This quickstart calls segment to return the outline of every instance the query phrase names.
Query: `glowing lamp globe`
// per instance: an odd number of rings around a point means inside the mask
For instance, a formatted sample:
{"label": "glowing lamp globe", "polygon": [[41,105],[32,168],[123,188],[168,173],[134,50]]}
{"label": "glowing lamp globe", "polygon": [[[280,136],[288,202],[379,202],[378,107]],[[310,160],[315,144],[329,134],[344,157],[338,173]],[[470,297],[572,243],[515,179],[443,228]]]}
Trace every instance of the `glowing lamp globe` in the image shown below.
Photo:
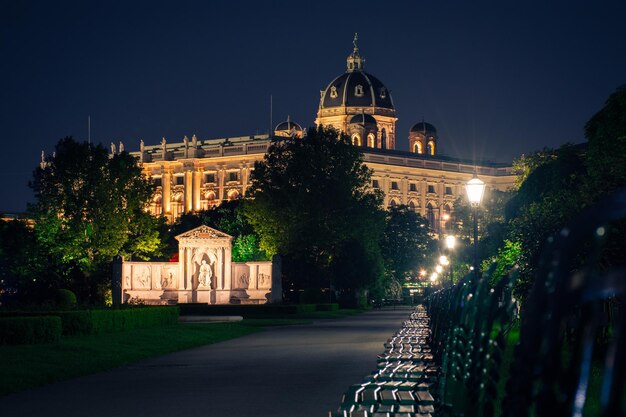
{"label": "glowing lamp globe", "polygon": [[453,235],[447,235],[445,239],[447,249],[454,249],[456,242],[456,237]]}
{"label": "glowing lamp globe", "polygon": [[467,182],[466,187],[467,194],[469,202],[473,206],[477,206],[481,203],[484,193],[485,187],[485,183],[481,180],[475,176],[474,178]]}

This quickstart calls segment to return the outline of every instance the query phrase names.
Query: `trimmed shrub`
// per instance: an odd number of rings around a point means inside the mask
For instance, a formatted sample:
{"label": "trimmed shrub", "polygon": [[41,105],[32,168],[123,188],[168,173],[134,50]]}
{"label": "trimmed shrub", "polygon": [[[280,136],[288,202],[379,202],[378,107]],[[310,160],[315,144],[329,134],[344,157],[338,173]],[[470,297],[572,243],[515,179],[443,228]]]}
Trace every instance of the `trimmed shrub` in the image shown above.
{"label": "trimmed shrub", "polygon": [[37,317],[14,317],[0,318],[0,344],[25,344],[46,343],[53,342],[61,338],[62,330],[61,318],[54,316],[41,316]]}
{"label": "trimmed shrub", "polygon": [[67,289],[56,289],[54,296],[54,301],[57,306],[62,307],[71,307],[77,305],[77,299],[75,294],[71,291]]}
{"label": "trimmed shrub", "polygon": [[324,303],[322,304],[316,304],[316,311],[338,311],[339,309],[339,304],[337,303]]}
{"label": "trimmed shrub", "polygon": [[281,305],[273,304],[251,305],[219,305],[197,304],[179,304],[181,315],[193,316],[212,315],[238,315],[246,317],[277,317],[294,314],[314,312],[316,309],[316,304],[301,304]]}
{"label": "trimmed shrub", "polygon": [[92,333],[97,334],[102,333],[117,332],[147,327],[170,325],[177,323],[179,315],[179,309],[176,307],[147,307],[143,308],[137,308],[106,310],[95,310],[91,311],[92,325]]}
{"label": "trimmed shrub", "polygon": [[51,312],[48,314],[60,317],[62,324],[62,335],[84,335],[92,333],[92,321],[91,312],[88,310],[79,310],[77,311],[61,311]]}

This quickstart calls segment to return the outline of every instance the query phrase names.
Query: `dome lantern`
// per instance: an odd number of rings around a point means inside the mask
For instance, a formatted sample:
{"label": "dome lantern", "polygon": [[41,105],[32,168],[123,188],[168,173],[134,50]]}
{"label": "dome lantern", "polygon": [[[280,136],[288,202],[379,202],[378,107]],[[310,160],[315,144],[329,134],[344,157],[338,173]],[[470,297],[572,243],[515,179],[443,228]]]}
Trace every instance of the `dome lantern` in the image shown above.
{"label": "dome lantern", "polygon": [[362,71],[365,60],[364,58],[360,56],[357,45],[358,35],[359,34],[355,33],[353,42],[354,48],[352,53],[348,56],[347,61],[347,72]]}

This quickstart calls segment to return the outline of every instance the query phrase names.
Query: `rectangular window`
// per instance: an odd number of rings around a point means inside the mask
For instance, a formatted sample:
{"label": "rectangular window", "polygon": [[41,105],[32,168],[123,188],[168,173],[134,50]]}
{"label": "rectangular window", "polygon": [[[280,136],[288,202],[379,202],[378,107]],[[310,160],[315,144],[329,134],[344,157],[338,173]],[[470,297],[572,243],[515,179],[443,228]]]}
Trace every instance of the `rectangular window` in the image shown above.
{"label": "rectangular window", "polygon": [[160,177],[154,177],[153,180],[154,184],[158,187],[162,186],[162,178]]}
{"label": "rectangular window", "polygon": [[391,184],[391,189],[394,190],[398,190],[399,188],[398,183],[394,181]]}
{"label": "rectangular window", "polygon": [[411,183],[409,186],[409,191],[413,192],[417,192],[417,185],[415,183]]}
{"label": "rectangular window", "polygon": [[428,193],[435,193],[435,186],[433,185],[428,185]]}
{"label": "rectangular window", "polygon": [[238,173],[236,172],[230,172],[229,175],[229,181],[238,181]]}
{"label": "rectangular window", "polygon": [[205,173],[205,183],[215,183],[215,174],[211,173],[207,173],[206,175]]}
{"label": "rectangular window", "polygon": [[379,188],[379,184],[378,180],[373,180],[372,183],[372,188],[378,189]]}
{"label": "rectangular window", "polygon": [[446,186],[445,189],[445,194],[448,195],[452,195],[452,187],[450,187]]}
{"label": "rectangular window", "polygon": [[180,175],[182,176],[175,176],[175,185],[184,185],[184,176]]}

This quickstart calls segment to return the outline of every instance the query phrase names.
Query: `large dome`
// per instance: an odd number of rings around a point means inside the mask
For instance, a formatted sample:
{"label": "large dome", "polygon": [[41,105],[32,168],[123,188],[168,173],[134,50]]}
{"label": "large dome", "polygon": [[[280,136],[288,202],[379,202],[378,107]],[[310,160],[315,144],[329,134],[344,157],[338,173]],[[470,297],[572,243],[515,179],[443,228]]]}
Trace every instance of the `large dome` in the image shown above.
{"label": "large dome", "polygon": [[361,70],[356,69],[342,74],[333,80],[322,93],[321,104],[321,108],[342,107],[377,107],[381,108],[394,109],[393,102],[389,91],[382,82],[372,75]]}

